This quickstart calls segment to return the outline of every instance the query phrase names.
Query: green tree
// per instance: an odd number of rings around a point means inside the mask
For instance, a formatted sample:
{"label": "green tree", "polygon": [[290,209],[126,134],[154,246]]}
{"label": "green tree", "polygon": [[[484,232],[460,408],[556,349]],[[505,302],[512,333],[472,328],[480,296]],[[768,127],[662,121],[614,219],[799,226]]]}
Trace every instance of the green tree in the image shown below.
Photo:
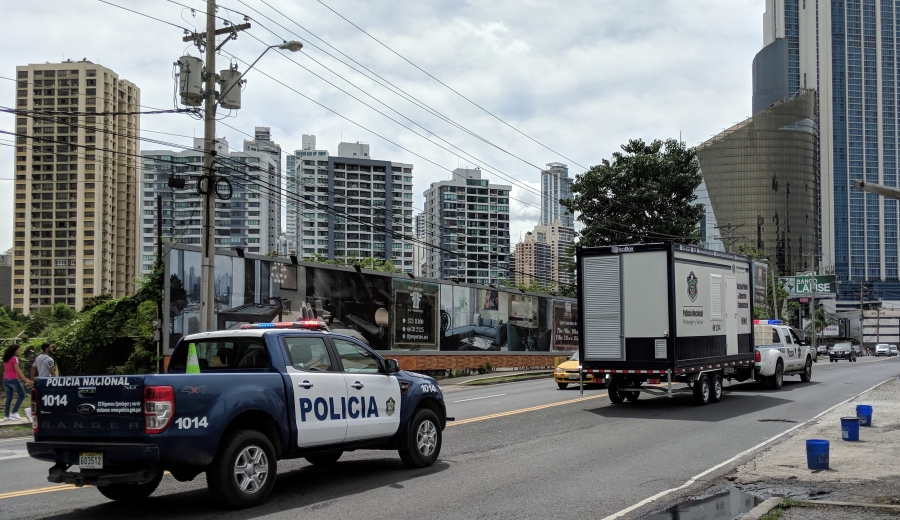
{"label": "green tree", "polygon": [[698,243],[700,237],[697,225],[703,214],[703,205],[696,202],[695,189],[700,185],[702,178],[696,158],[696,149],[674,139],[655,140],[648,144],[640,139],[633,139],[621,147],[623,152],[614,152],[611,161],[604,159],[602,163],[577,176],[572,186],[573,198],[560,202],[586,226],[578,234],[579,246],[597,246],[654,242],[670,239],[683,243]]}

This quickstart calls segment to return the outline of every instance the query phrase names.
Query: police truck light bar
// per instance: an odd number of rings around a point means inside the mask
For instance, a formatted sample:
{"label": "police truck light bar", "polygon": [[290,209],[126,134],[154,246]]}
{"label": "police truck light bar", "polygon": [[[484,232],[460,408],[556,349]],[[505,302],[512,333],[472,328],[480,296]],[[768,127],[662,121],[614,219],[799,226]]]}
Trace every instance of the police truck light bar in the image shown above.
{"label": "police truck light bar", "polygon": [[784,321],[780,320],[770,319],[768,320],[753,320],[753,324],[756,325],[764,324],[773,325],[782,325]]}
{"label": "police truck light bar", "polygon": [[239,327],[242,329],[295,329],[299,328],[313,330],[318,330],[324,326],[324,323],[317,320],[301,320],[303,321],[291,322],[263,323],[253,324],[244,324]]}

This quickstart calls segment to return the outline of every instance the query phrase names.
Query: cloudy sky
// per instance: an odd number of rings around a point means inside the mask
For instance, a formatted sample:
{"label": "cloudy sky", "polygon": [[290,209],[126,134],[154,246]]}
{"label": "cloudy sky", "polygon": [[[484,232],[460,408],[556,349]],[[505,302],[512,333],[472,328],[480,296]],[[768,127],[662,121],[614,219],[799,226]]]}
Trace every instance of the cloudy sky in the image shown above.
{"label": "cloudy sky", "polygon": [[[763,0],[527,0],[461,1],[415,0],[321,0],[402,56],[398,56],[315,0],[219,0],[219,15],[240,23],[246,13],[254,27],[227,45],[216,61],[219,69],[233,59],[252,62],[266,45],[299,38],[306,45],[301,53],[289,54],[295,63],[271,50],[248,75],[242,109],[223,121],[238,131],[219,124],[218,133],[237,149],[255,126],[271,126],[273,138],[287,151],[300,148],[302,134],[316,134],[318,147],[336,154],[338,141],[370,143],[372,158],[414,164],[415,208],[424,207],[422,194],[431,182],[449,179],[457,166],[481,166],[493,182],[511,184],[514,178],[511,235],[514,242],[535,224],[539,214],[539,167],[550,162],[567,163],[573,175],[609,156],[628,139],[682,138],[693,146],[751,114],[751,60],[762,45]],[[183,54],[199,55],[197,49],[182,42],[183,27],[193,30],[205,24],[205,0],[177,0],[197,13],[168,0],[109,0],[176,25],[169,25],[93,0],[32,0],[4,4],[4,27],[0,34],[0,76],[14,78],[16,65],[86,59],[112,69],[140,87],[143,106],[173,108],[172,63]],[[192,139],[150,132],[165,132],[187,136],[202,135],[202,123],[183,114],[145,115],[141,121],[143,136],[190,146]],[[335,48],[468,131],[456,128],[326,54],[321,48],[349,63]],[[12,181],[0,180],[0,203],[8,213],[0,222],[0,251],[12,246]],[[12,178],[14,161],[11,147],[0,145],[0,179]],[[0,106],[14,106],[15,83],[0,78]],[[12,115],[1,114],[0,129],[14,131]],[[483,110],[412,66],[404,58],[437,78]],[[367,106],[364,102],[428,138],[423,138]],[[143,150],[160,146],[142,142]]]}

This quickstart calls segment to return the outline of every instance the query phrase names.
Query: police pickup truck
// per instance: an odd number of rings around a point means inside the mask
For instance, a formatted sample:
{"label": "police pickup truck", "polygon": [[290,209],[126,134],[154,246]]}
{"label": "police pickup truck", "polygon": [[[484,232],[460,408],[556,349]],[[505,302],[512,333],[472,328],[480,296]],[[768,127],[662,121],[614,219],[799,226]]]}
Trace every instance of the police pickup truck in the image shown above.
{"label": "police pickup truck", "polygon": [[[441,389],[433,378],[399,369],[397,360],[385,359],[355,338],[328,332],[324,322],[306,321],[295,323],[244,325],[242,329],[189,335],[178,342],[166,374],[114,376],[76,376],[38,379],[32,394],[33,441],[26,446],[31,457],[51,463],[49,482],[94,485],[111,500],[139,500],[153,493],[166,470],[178,481],[189,481],[205,471],[209,489],[216,498],[237,509],[263,503],[274,484],[278,460],[302,457],[314,465],[334,464],[344,452],[359,449],[398,450],[402,462],[413,468],[430,467],[438,458],[447,417]],[[190,344],[196,351],[196,360],[188,358]]]}
{"label": "police pickup truck", "polygon": [[[752,378],[763,383],[770,389],[781,389],[785,375],[799,375],[802,382],[807,382],[811,381],[812,365],[818,354],[810,347],[808,342],[800,337],[796,330],[783,324],[781,320],[754,320],[754,360]],[[734,377],[739,381],[745,380],[740,377]],[[738,369],[737,374],[742,373]]]}

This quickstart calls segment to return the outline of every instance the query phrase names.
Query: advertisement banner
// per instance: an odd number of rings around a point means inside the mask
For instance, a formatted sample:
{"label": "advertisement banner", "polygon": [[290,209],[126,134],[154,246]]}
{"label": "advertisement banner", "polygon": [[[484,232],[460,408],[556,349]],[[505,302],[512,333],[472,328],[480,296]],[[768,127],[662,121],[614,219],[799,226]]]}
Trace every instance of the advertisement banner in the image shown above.
{"label": "advertisement banner", "polygon": [[553,349],[559,351],[577,351],[579,340],[577,329],[577,303],[566,301],[553,301]]}
{"label": "advertisement banner", "polygon": [[394,278],[392,282],[394,311],[393,322],[393,342],[394,348],[428,347],[437,348],[438,343],[438,324],[439,284]]}

